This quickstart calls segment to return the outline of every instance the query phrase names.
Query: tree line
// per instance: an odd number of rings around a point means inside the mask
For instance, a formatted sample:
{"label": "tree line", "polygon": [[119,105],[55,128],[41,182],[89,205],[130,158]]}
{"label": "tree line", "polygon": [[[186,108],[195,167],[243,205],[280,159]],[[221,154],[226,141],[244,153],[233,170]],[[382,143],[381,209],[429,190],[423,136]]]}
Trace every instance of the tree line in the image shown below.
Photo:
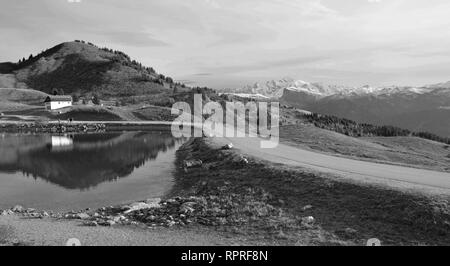
{"label": "tree line", "polygon": [[354,137],[371,137],[376,136],[383,137],[412,136],[434,141],[450,144],[450,138],[439,136],[435,134],[427,132],[413,132],[409,130],[393,126],[387,126],[385,125],[381,126],[364,123],[360,123],[344,118],[339,118],[334,116],[317,114],[313,113],[314,114],[305,114],[304,117],[316,127],[332,131]]}

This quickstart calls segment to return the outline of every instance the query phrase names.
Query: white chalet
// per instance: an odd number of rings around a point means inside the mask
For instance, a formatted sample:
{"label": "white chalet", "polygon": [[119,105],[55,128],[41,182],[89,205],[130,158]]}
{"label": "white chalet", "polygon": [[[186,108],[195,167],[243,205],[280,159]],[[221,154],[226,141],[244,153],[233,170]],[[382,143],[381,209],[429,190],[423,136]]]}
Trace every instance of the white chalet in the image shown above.
{"label": "white chalet", "polygon": [[60,96],[56,95],[54,96],[48,96],[45,101],[45,106],[46,110],[55,110],[63,108],[72,106],[72,97],[70,96]]}

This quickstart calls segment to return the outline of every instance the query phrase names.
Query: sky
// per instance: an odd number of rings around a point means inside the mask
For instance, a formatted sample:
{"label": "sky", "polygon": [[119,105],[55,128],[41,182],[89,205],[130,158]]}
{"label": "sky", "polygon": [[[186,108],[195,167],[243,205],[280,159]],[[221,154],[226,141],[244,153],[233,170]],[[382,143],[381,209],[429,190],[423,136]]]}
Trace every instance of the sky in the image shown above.
{"label": "sky", "polygon": [[450,81],[450,1],[444,0],[37,0],[0,0],[0,61],[14,61],[66,41],[80,39],[113,49],[121,50],[147,66],[152,66],[159,72],[189,84],[217,88],[241,87],[248,84],[287,77],[308,81],[353,86],[410,85],[415,86]]}

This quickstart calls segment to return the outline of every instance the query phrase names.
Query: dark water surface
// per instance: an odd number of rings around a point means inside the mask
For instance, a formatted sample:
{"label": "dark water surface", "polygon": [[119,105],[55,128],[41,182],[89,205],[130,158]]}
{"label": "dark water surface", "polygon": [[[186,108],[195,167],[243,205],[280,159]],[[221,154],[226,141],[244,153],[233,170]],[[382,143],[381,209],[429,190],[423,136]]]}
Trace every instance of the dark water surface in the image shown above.
{"label": "dark water surface", "polygon": [[60,135],[56,134],[18,134],[0,133],[0,209],[9,208],[15,205],[21,205],[28,208],[35,208],[49,210],[75,210],[113,205],[131,201],[164,196],[173,187],[173,175],[175,168],[175,152],[184,140],[174,139],[169,131],[151,131],[147,132],[120,132]]}

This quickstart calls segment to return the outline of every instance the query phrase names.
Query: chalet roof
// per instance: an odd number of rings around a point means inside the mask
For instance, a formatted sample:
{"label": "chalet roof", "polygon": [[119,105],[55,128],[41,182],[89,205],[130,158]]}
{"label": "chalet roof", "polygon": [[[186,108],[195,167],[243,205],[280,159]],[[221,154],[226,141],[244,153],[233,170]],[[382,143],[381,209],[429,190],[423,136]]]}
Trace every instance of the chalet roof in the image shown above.
{"label": "chalet roof", "polygon": [[53,96],[48,96],[45,101],[46,102],[65,101],[72,101],[72,97],[71,96],[61,95],[51,95]]}

